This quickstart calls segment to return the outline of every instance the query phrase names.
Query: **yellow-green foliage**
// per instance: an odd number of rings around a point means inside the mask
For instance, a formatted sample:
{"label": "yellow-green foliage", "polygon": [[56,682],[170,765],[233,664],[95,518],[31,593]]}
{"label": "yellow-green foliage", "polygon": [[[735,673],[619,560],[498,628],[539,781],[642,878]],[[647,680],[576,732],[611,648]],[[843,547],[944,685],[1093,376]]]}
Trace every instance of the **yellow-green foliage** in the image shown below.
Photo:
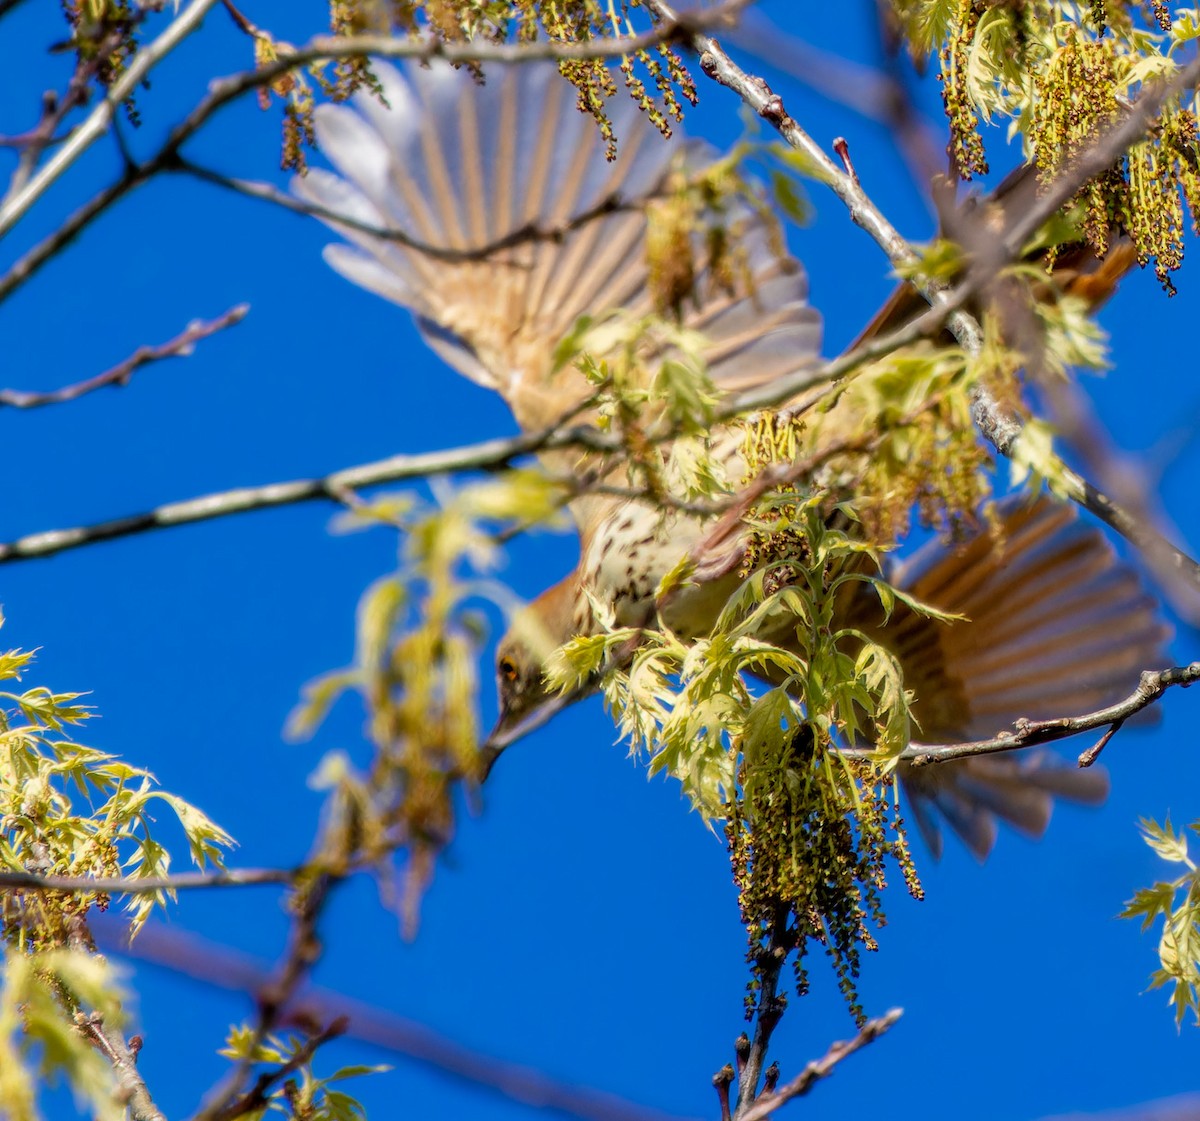
{"label": "yellow-green foliage", "polygon": [[[220,866],[231,838],[200,811],[179,797],[155,788],[151,774],[67,737],[66,730],[87,720],[90,711],[78,704],[79,694],[55,693],[41,686],[0,691],[0,872],[137,881],[168,874],[172,857],[151,831],[153,808],[166,806],[180,822],[195,864]],[[99,1117],[119,1119],[125,1111],[113,1094],[113,1073],[86,1033],[87,1018],[98,1015],[107,1026],[120,1029],[122,994],[108,965],[92,952],[88,912],[109,907],[110,894],[102,891],[66,891],[0,886],[0,929],[3,935],[3,974],[0,978],[0,1114],[15,1121],[29,1121],[37,1116],[35,1066],[46,1076],[60,1076]],[[173,893],[159,891],[131,896],[128,906],[132,932]],[[32,654],[12,649],[0,655],[0,682],[16,682],[31,664]]]}
{"label": "yellow-green foliage", "polygon": [[[179,820],[196,866],[221,865],[231,838],[199,810],[175,795],[156,788],[151,773],[65,737],[66,726],[81,724],[90,712],[76,703],[80,694],[55,694],[41,686],[21,692],[0,691],[0,870],[81,877],[119,877],[134,881],[168,874],[172,857],[151,832],[153,804],[166,805]],[[91,907],[107,908],[107,893],[6,890],[0,897],[0,916],[5,942],[29,953],[69,945]],[[129,906],[134,931],[170,893],[160,892],[132,896]],[[33,655],[14,650],[0,655],[0,681],[16,681],[28,666]]]}
{"label": "yellow-green foliage", "polygon": [[[71,29],[71,44],[81,67],[94,68],[92,80],[100,92],[106,91],[125,71],[129,62],[138,50],[137,32],[142,15],[139,6],[128,0],[63,0],[62,9]],[[134,100],[130,97],[123,105],[131,123],[137,126],[139,122]]]}
{"label": "yellow-green foliage", "polygon": [[368,712],[367,730],[375,753],[365,773],[358,771],[340,751],[327,755],[313,782],[331,793],[312,869],[341,874],[368,865],[387,878],[393,853],[405,848],[408,866],[399,905],[409,931],[415,930],[420,898],[433,873],[436,856],[454,835],[456,789],[463,780],[478,781],[480,765],[476,662],[486,636],[486,622],[471,602],[502,595],[498,586],[477,576],[498,562],[498,542],[482,523],[527,524],[554,520],[564,497],[562,488],[532,471],[513,471],[463,488],[434,510],[417,509],[411,496],[384,496],[373,502],[356,504],[352,525],[385,523],[402,530],[402,562],[398,571],[373,583],[359,602],[355,664],[310,683],[288,726],[292,736],[311,736],[335,701],[346,691],[358,692]]}
{"label": "yellow-green foliage", "polygon": [[96,1018],[117,1031],[125,1020],[121,1009],[125,994],[111,966],[101,957],[81,949],[58,948],[34,953],[12,946],[4,947],[0,977],[0,1115],[8,1121],[38,1121],[37,1099],[39,1087],[63,1078],[76,1097],[98,1121],[123,1121],[126,1115],[112,1067],[87,1035],[89,1019]]}
{"label": "yellow-green foliage", "polygon": [[1019,403],[1019,388],[1014,378],[1019,360],[1008,355],[1008,365],[1002,372],[954,347],[922,342],[894,352],[861,370],[808,414],[804,445],[815,475],[827,493],[826,504],[850,500],[865,538],[887,548],[906,535],[914,508],[924,523],[951,538],[974,526],[979,506],[992,495],[991,459],[970,417],[970,388],[977,380],[987,380],[992,391],[1002,390],[1001,398]]}
{"label": "yellow-green foliage", "polygon": [[315,1048],[311,1040],[270,1036],[261,1039],[256,1031],[244,1026],[236,1026],[231,1029],[221,1054],[232,1060],[260,1068],[259,1080],[267,1079],[260,1106],[237,1114],[242,1121],[258,1121],[267,1116],[279,1116],[307,1121],[365,1121],[365,1111],[357,1099],[333,1087],[335,1083],[369,1074],[386,1072],[391,1067],[384,1065],[361,1065],[347,1066],[324,1078],[318,1078],[311,1069]]}
{"label": "yellow-green foliage", "polygon": [[[1162,2],[1130,3],[1125,0],[1021,0],[1017,3],[988,0],[891,0],[898,24],[918,59],[936,54],[957,169],[967,179],[988,169],[979,123],[1008,121],[1010,134],[1019,133],[1044,182],[1053,179],[1110,128],[1150,83],[1169,80],[1179,70],[1178,54],[1200,34],[1196,8]],[[1111,167],[1082,187],[1076,196],[1083,209],[1082,233],[1102,256],[1115,224],[1130,234],[1142,265],[1152,262],[1163,286],[1173,292],[1170,275],[1181,263],[1185,203],[1195,227],[1200,206],[1195,100],[1169,99],[1149,136],[1115,159]]]}
{"label": "yellow-green foliage", "polygon": [[[1123,911],[1122,917],[1142,917],[1144,930],[1148,929],[1160,918],[1163,924],[1159,944],[1160,968],[1151,975],[1151,988],[1168,987],[1177,1022],[1180,1025],[1189,1010],[1200,1026],[1200,870],[1190,855],[1186,833],[1173,831],[1169,816],[1161,826],[1151,820],[1143,820],[1141,824],[1145,840],[1156,853],[1169,863],[1182,866],[1182,874],[1174,880],[1158,882],[1151,887],[1139,889]],[[1200,834],[1200,822],[1189,826],[1191,832]]]}

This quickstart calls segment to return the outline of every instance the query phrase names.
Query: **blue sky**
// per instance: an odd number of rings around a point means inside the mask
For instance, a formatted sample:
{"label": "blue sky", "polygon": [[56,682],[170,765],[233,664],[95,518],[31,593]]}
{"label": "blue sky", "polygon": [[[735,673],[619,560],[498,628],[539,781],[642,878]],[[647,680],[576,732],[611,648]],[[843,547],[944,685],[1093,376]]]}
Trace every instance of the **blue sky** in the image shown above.
{"label": "blue sky", "polygon": [[[193,357],[143,370],[128,387],[50,409],[2,416],[9,481],[0,516],[0,537],[103,519],[225,487],[309,476],[392,454],[451,446],[514,431],[502,402],[446,370],[422,347],[407,315],[339,279],[319,259],[328,233],[315,223],[178,178],[162,178],[127,199],[0,309],[5,386],[45,390],[81,379],[242,301],[252,306],[245,323],[200,345]],[[714,1114],[710,1075],[727,1060],[742,1023],[743,939],[722,845],[687,809],[671,781],[645,779],[593,701],[579,706],[508,753],[444,859],[411,945],[366,879],[338,892],[325,924],[329,944],[315,980],[414,1019],[480,1051],[686,1117]],[[1165,871],[1136,835],[1138,815],[1200,819],[1200,770],[1193,742],[1195,696],[1174,693],[1157,730],[1125,730],[1106,751],[1115,791],[1103,810],[1058,813],[1042,845],[1006,833],[984,867],[953,845],[939,865],[923,860],[924,904],[894,891],[879,954],[866,960],[860,990],[871,1014],[900,1004],[907,1014],[889,1037],[851,1060],[804,1108],[860,1112],[870,1099],[902,1117],[1012,1119],[1111,1108],[1195,1088],[1196,1029],[1177,1034],[1161,993],[1144,994],[1155,940],[1114,917],[1132,891]],[[354,606],[364,587],[395,564],[395,541],[386,532],[332,536],[328,506],[308,505],[158,533],[0,569],[4,645],[41,648],[30,683],[89,691],[99,714],[85,740],[152,769],[165,787],[202,806],[240,841],[234,864],[289,864],[304,856],[320,801],[305,782],[323,752],[339,746],[362,758],[361,710],[344,702],[311,744],[285,744],[280,731],[304,681],[351,659]],[[1169,301],[1149,273],[1132,276],[1102,318],[1113,334],[1113,371],[1088,382],[1119,443],[1137,450],[1168,449],[1163,500],[1193,547],[1200,535],[1192,480],[1200,464],[1192,433],[1200,400],[1193,374],[1198,264],[1190,261]],[[146,1079],[168,1116],[186,1115],[225,1064],[215,1054],[229,1025],[249,1015],[249,1002],[133,962]],[[814,187],[815,223],[793,234],[834,352],[855,334],[892,287],[882,255],[832,198]],[[907,235],[925,237],[932,225],[884,130],[768,70],[789,109],[822,143],[845,135],[864,184]],[[209,78],[248,66],[248,47],[220,11],[155,74],[129,145],[144,154],[203,92]],[[395,1069],[356,1086],[372,1116],[388,1116],[401,1100],[412,1112],[503,1119],[531,1116],[528,1109],[380,1053],[342,1042],[317,1061],[320,1073],[347,1061],[394,1062]],[[63,85],[69,61],[40,51],[65,33],[56,4],[26,4],[4,20],[5,39],[27,45],[9,55],[0,84],[0,134],[30,127],[43,89]],[[168,922],[270,960],[279,952],[287,926],[277,891],[185,895]],[[277,182],[278,118],[247,100],[224,113],[190,153],[222,172]],[[774,1045],[786,1076],[852,1030],[829,973],[816,965],[813,995],[792,1004]],[[119,167],[114,144],[105,139],[53,189],[1,248],[5,265]],[[813,43],[873,61],[869,2],[803,7],[802,33]],[[546,534],[513,543],[504,577],[530,597],[574,564],[574,539]],[[689,130],[727,144],[740,130],[733,96],[703,81]],[[320,26],[321,3],[246,6],[251,17],[298,41]],[[1196,657],[1194,634],[1180,628],[1172,650],[1178,663]],[[783,2],[763,6],[782,21],[798,9]],[[1016,161],[992,140],[997,170]]]}

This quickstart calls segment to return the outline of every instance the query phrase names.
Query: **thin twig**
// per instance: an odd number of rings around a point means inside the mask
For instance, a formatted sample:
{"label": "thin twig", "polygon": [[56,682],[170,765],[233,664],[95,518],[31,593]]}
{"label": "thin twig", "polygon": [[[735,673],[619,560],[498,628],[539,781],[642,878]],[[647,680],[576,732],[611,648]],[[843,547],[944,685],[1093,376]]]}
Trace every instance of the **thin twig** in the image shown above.
{"label": "thin twig", "polygon": [[280,1023],[288,1007],[320,958],[323,948],[317,927],[333,890],[345,878],[339,874],[319,873],[300,892],[295,904],[287,948],[272,977],[257,991],[258,1013],[256,1024],[246,1045],[246,1055],[215,1090],[195,1116],[194,1121],[230,1121],[240,1115],[235,1109],[239,1101],[245,1102],[254,1092],[243,1092],[246,1080],[256,1061],[254,1057],[265,1039]]}
{"label": "thin twig", "polygon": [[[559,424],[513,437],[417,455],[398,455],[369,463],[344,468],[320,478],[284,481],[223,491],[162,505],[147,511],[87,525],[43,531],[0,544],[0,564],[39,557],[136,534],[258,510],[317,500],[342,502],[347,491],[399,481],[472,470],[497,471],[525,455],[572,446],[599,453],[616,453],[622,450],[619,439],[588,425]],[[941,329],[948,314],[972,297],[975,282],[969,280],[939,303],[899,329],[864,343],[829,363],[805,368],[732,398],[717,413],[718,421],[793,400],[798,394],[842,378],[873,359]]]}
{"label": "thin twig", "polygon": [[[8,297],[119,199],[154,176],[177,167],[181,147],[227,104],[275,81],[294,68],[317,61],[365,56],[401,59],[530,63],[547,59],[568,60],[612,58],[693,34],[694,29],[722,25],[749,0],[729,0],[722,6],[665,21],[639,35],[564,44],[546,40],[533,43],[494,44],[483,42],[456,44],[373,35],[340,37],[320,36],[257,69],[213,80],[204,96],[170,134],[155,155],[140,163],[127,163],[121,178],[104,188],[19,259],[0,280],[0,302]],[[109,125],[115,108],[137,86],[128,84],[135,71],[141,79],[199,20],[217,0],[197,0],[155,41],[136,55],[134,62],[97,108],[21,191],[0,205],[0,237],[52,183]]]}
{"label": "thin twig", "polygon": [[36,874],[29,872],[8,871],[0,872],[0,892],[38,890],[79,893],[98,893],[131,895],[214,887],[236,887],[293,884],[302,870],[278,868],[216,869],[205,872],[191,872],[152,877],[96,877]]}
{"label": "thin twig", "polygon": [[[951,760],[1009,751],[1056,741],[1103,727],[1110,727],[1110,732],[1096,746],[1081,754],[1079,766],[1089,766],[1103,747],[1124,722],[1159,699],[1168,688],[1175,686],[1186,688],[1200,680],[1200,660],[1186,666],[1144,671],[1136,689],[1125,699],[1086,715],[1035,721],[1019,719],[1008,732],[1004,732],[992,739],[955,744],[932,745],[912,742],[898,757],[917,767]],[[858,755],[858,748],[848,750]]]}
{"label": "thin twig", "polygon": [[154,530],[319,499],[339,502],[346,491],[392,482],[470,470],[496,471],[506,467],[515,459],[538,450],[577,446],[606,451],[617,449],[596,430],[585,426],[570,426],[430,453],[396,456],[336,471],[324,477],[280,482],[217,492],[182,501],[169,503],[141,513],[88,525],[32,534],[0,545],[0,563],[51,555],[69,549]]}
{"label": "thin twig", "polygon": [[755,975],[758,982],[754,1035],[738,1076],[737,1102],[734,1111],[734,1121],[742,1121],[758,1096],[760,1076],[765,1065],[772,1035],[786,1008],[787,996],[779,992],[779,984],[786,961],[796,944],[795,932],[788,928],[789,907],[781,904],[776,907],[766,945],[759,952],[755,961]]}
{"label": "thin twig", "polygon": [[833,1044],[821,1059],[810,1062],[799,1075],[772,1094],[762,1096],[751,1106],[737,1117],[735,1121],[763,1121],[788,1101],[806,1095],[817,1082],[829,1076],[837,1065],[850,1055],[878,1039],[890,1029],[901,1017],[902,1009],[891,1010],[881,1017],[867,1020],[853,1039]]}
{"label": "thin twig", "polygon": [[231,309],[218,318],[208,321],[194,320],[178,335],[163,344],[141,346],[130,356],[112,368],[90,378],[53,391],[41,392],[0,389],[0,407],[29,409],[71,401],[102,388],[127,385],[134,372],[143,366],[166,359],[191,355],[196,343],[242,321],[249,312],[249,305],[243,304]]}
{"label": "thin twig", "polygon": [[308,1037],[288,1060],[273,1069],[260,1073],[254,1084],[244,1095],[230,1102],[222,1112],[216,1115],[216,1121],[229,1121],[248,1114],[262,1114],[270,1103],[270,1090],[312,1060],[316,1052],[323,1044],[344,1034],[347,1026],[345,1017],[340,1017],[315,1034]]}

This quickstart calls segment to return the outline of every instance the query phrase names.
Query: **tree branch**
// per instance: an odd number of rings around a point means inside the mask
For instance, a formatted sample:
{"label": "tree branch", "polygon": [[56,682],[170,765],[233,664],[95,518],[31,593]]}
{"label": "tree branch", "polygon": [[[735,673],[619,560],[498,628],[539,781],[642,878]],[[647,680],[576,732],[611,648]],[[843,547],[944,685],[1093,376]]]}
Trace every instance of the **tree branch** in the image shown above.
{"label": "tree branch", "polygon": [[737,1121],[763,1121],[788,1101],[807,1094],[817,1082],[829,1076],[837,1065],[850,1055],[880,1038],[898,1021],[902,1014],[902,1009],[892,1009],[882,1017],[867,1020],[853,1039],[833,1044],[823,1058],[810,1062],[798,1076],[772,1094],[761,1096],[750,1108],[737,1116]]}
{"label": "tree branch", "polygon": [[319,1047],[325,1043],[344,1034],[347,1022],[342,1016],[314,1035],[309,1036],[286,1062],[272,1070],[261,1072],[254,1084],[245,1094],[229,1103],[224,1110],[216,1115],[216,1121],[230,1121],[250,1113],[257,1113],[260,1117],[266,1111],[270,1097],[269,1091],[276,1085],[311,1061]]}
{"label": "tree branch", "polygon": [[285,1010],[321,956],[323,947],[317,927],[333,890],[343,879],[343,875],[323,872],[316,875],[298,891],[293,903],[292,919],[287,948],[273,975],[257,992],[258,1014],[253,1034],[245,1048],[245,1055],[195,1115],[195,1121],[231,1121],[251,1106],[255,1096],[254,1088],[243,1094],[242,1087],[256,1061],[255,1056],[260,1045],[279,1024]]}
{"label": "tree branch", "polygon": [[742,1121],[751,1109],[758,1094],[759,1083],[774,1030],[787,1006],[787,996],[779,992],[780,977],[788,956],[795,947],[795,936],[787,924],[789,909],[784,905],[778,905],[771,921],[770,937],[765,948],[757,956],[755,967],[758,982],[754,1036],[743,1062],[739,1062],[737,1103],[734,1112],[734,1121]]}
{"label": "tree branch", "polygon": [[18,222],[34,203],[88,148],[108,130],[117,107],[139,87],[154,67],[166,57],[188,36],[198,28],[204,16],[215,4],[217,0],[193,0],[186,9],[172,21],[160,36],[135,54],[127,67],[84,121],[76,128],[51,157],[27,182],[0,205],[0,239]]}
{"label": "tree branch", "polygon": [[143,345],[121,363],[93,377],[53,391],[41,392],[0,389],[0,407],[31,409],[74,400],[102,388],[127,385],[135,371],[146,365],[169,358],[188,356],[194,351],[194,344],[242,321],[249,312],[249,305],[243,304],[231,309],[216,319],[208,321],[194,320],[179,335],[160,345]]}
{"label": "tree branch", "polygon": [[[0,545],[0,564],[52,555],[59,552],[145,532],[248,512],[316,500],[342,502],[347,492],[370,486],[471,470],[497,471],[525,455],[574,445],[595,452],[621,452],[620,440],[591,426],[563,423],[542,430],[431,453],[395,456],[365,464],[344,468],[320,478],[285,481],[228,490],[170,503],[139,513],[87,525],[33,533]],[[867,341],[824,365],[805,368],[732,398],[717,412],[717,419],[727,419],[755,410],[793,401],[798,394],[844,377],[871,360],[941,329],[947,316],[973,296],[978,282],[970,278],[957,290],[900,329]],[[670,439],[670,432],[658,435],[659,440]]]}
{"label": "tree branch", "polygon": [[[302,989],[285,1011],[287,1023],[326,1022],[345,1016],[347,1023],[345,1035],[413,1060],[447,1076],[533,1108],[555,1111],[587,1121],[685,1121],[602,1091],[561,1082],[535,1068],[505,1061],[470,1049],[431,1030],[428,1026],[349,998],[333,990],[313,986]],[[177,929],[149,923],[130,946],[122,928],[118,934],[112,923],[95,922],[96,932],[107,948],[225,990],[252,994],[269,981],[269,968],[239,952]]]}
{"label": "tree branch", "polygon": [[128,1107],[131,1121],[166,1121],[165,1115],[156,1106],[147,1086],[136,1065],[136,1050],[130,1047],[121,1030],[108,1025],[101,1013],[93,1012],[89,1014],[79,1013],[75,1021],[88,1035],[94,1045],[108,1060],[117,1079],[118,1090],[124,1104]]}
{"label": "tree branch", "polygon": [[9,891],[41,890],[80,893],[102,893],[132,895],[212,887],[233,887],[293,884],[303,869],[216,869],[205,872],[187,872],[155,877],[96,877],[36,874],[31,872],[0,871],[0,894]]}
{"label": "tree branch", "polygon": [[934,745],[911,743],[898,757],[920,766],[975,756],[1014,750],[1056,741],[1088,731],[1103,728],[1109,729],[1099,743],[1081,754],[1078,761],[1080,766],[1090,766],[1111,737],[1131,717],[1157,701],[1171,686],[1186,688],[1200,680],[1200,660],[1185,666],[1143,672],[1138,686],[1127,698],[1114,704],[1079,717],[1035,721],[1020,720],[1015,723],[1011,732],[1005,732],[992,739],[958,744]]}
{"label": "tree branch", "polygon": [[[573,43],[479,43],[447,44],[434,39],[419,40],[373,35],[339,37],[319,36],[257,69],[213,80],[207,93],[169,135],[156,154],[141,163],[127,165],[123,175],[78,209],[59,227],[21,257],[0,280],[1,303],[119,199],[155,175],[178,167],[180,148],[221,108],[247,93],[268,85],[296,67],[319,61],[371,55],[382,58],[428,60],[439,57],[452,62],[486,62],[527,63],[551,59],[562,61],[614,58],[724,23],[750,0],[729,0],[719,7],[662,21],[649,31],[633,36]],[[156,40],[137,54],[124,75],[95,110],[21,190],[0,205],[0,237],[20,219],[38,197],[109,127],[115,109],[157,62],[194,29],[217,0],[197,0]]]}

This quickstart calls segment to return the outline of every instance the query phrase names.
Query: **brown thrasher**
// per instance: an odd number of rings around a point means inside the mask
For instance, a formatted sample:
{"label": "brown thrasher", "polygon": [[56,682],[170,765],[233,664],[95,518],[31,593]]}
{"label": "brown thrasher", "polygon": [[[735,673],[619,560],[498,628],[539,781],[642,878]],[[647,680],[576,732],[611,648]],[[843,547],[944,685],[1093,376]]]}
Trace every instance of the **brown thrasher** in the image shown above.
{"label": "brown thrasher", "polygon": [[[551,67],[489,68],[486,87],[444,65],[405,72],[379,67],[387,107],[365,93],[351,106],[322,106],[316,114],[318,144],[343,177],[315,169],[294,185],[299,196],[350,221],[329,223],[351,243],[328,246],[325,259],[348,279],[411,310],[428,344],[459,373],[502,394],[524,431],[552,426],[585,403],[593,389],[574,368],[554,364],[554,347],[582,315],[619,307],[640,314],[653,310],[647,275],[645,200],[659,192],[682,145],[663,142],[629,99],[615,98],[610,107],[621,154],[610,164],[595,122],[575,109],[575,94]],[[1165,632],[1152,601],[1098,531],[1080,525],[1072,509],[1045,500],[1002,506],[1002,546],[982,535],[954,551],[931,546],[889,575],[917,598],[970,620],[948,626],[899,607],[886,627],[873,592],[846,608],[899,657],[925,742],[989,737],[1018,719],[1074,715],[1112,702],[1135,687],[1140,669],[1160,662]],[[543,660],[572,636],[596,631],[592,602],[606,601],[618,623],[650,619],[659,581],[709,529],[705,521],[642,500],[592,494],[570,503],[581,537],[581,561],[573,573],[538,597],[514,622],[497,655],[502,728],[511,732],[547,701]],[[724,393],[762,385],[816,362],[821,333],[801,265],[775,250],[766,221],[747,209],[740,222],[740,248],[751,280],[738,294],[699,281],[700,303],[685,309],[684,324],[704,334],[710,377]],[[980,858],[993,844],[997,816],[1033,835],[1045,829],[1054,795],[1089,804],[1104,799],[1107,779],[1040,755],[978,757],[901,773],[919,826],[936,853],[942,847],[934,807]],[[716,577],[672,599],[666,623],[686,637],[706,633],[738,579],[742,537],[734,533]],[[540,456],[554,474],[568,476],[579,468],[580,452],[560,449]],[[908,297],[899,297],[881,315],[876,326],[897,321]],[[734,459],[738,440],[732,430],[712,434]]]}

